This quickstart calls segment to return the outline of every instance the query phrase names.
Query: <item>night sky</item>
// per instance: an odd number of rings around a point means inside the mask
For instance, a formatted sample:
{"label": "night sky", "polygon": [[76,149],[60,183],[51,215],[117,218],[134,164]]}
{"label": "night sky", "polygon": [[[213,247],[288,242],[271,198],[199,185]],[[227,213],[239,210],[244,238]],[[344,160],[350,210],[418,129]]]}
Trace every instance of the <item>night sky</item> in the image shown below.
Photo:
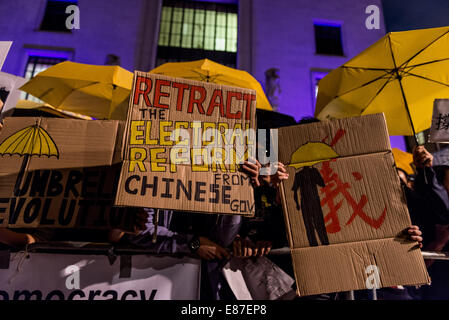
{"label": "night sky", "polygon": [[385,22],[387,32],[396,31],[402,31],[423,28],[440,27],[449,25],[449,0],[382,0]]}

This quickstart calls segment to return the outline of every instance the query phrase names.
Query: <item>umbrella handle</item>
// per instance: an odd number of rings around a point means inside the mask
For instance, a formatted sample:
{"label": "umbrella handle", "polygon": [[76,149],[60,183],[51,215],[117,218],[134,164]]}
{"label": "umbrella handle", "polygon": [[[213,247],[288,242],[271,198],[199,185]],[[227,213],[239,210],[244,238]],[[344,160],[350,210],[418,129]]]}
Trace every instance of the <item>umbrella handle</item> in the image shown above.
{"label": "umbrella handle", "polygon": [[23,178],[25,171],[25,170],[28,165],[29,160],[30,156],[29,154],[25,154],[21,166],[20,170],[17,177],[16,182],[14,189],[14,196],[18,197],[19,195],[20,197],[20,187],[22,183]]}

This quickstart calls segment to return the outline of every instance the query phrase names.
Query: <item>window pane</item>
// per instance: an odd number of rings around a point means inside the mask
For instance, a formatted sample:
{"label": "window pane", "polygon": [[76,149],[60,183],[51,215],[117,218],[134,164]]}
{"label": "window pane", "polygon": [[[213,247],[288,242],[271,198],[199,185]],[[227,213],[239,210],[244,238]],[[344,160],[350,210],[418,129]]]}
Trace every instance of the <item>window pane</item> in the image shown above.
{"label": "window pane", "polygon": [[217,15],[217,25],[220,26],[226,26],[226,13],[222,12],[218,12]]}
{"label": "window pane", "polygon": [[182,22],[182,15],[183,9],[181,8],[174,8],[173,18],[173,22]]}
{"label": "window pane", "polygon": [[237,28],[237,14],[233,13],[228,13],[227,16],[227,24],[228,28]]}
{"label": "window pane", "polygon": [[341,36],[341,26],[333,26],[316,24],[314,25],[315,33],[316,53],[320,54],[343,55],[343,52]]}
{"label": "window pane", "polygon": [[226,38],[226,28],[224,27],[217,27],[216,33],[217,31],[215,45],[215,50],[223,51],[225,50]]}
{"label": "window pane", "polygon": [[206,24],[209,25],[215,25],[215,19],[216,13],[215,11],[207,10],[206,13]]}
{"label": "window pane", "polygon": [[202,35],[200,36],[196,34],[195,34],[194,38],[194,42],[193,47],[196,48],[202,49],[203,47],[203,37]]}
{"label": "window pane", "polygon": [[186,48],[190,48],[191,47],[192,37],[192,32],[193,26],[190,24],[183,24],[182,44],[182,47]]}
{"label": "window pane", "polygon": [[195,13],[195,23],[198,24],[204,25],[204,20],[205,10],[196,10]]}
{"label": "window pane", "polygon": [[170,45],[174,47],[179,47],[180,45],[180,35],[178,35],[172,34],[171,38]]}
{"label": "window pane", "polygon": [[194,10],[190,8],[185,8],[184,11],[184,23],[193,23],[193,20]]}
{"label": "window pane", "polygon": [[179,34],[177,35],[181,34],[181,30],[182,24],[180,23],[174,22],[172,25],[172,34]]}
{"label": "window pane", "polygon": [[214,50],[214,38],[210,37],[206,37],[205,40],[205,44],[204,49],[209,50]]}
{"label": "window pane", "polygon": [[163,46],[168,46],[168,42],[169,36],[168,38],[168,33],[161,33],[159,37],[159,40],[158,45]]}
{"label": "window pane", "polygon": [[163,7],[162,12],[161,20],[164,21],[170,21],[171,19],[172,11],[172,7]]}

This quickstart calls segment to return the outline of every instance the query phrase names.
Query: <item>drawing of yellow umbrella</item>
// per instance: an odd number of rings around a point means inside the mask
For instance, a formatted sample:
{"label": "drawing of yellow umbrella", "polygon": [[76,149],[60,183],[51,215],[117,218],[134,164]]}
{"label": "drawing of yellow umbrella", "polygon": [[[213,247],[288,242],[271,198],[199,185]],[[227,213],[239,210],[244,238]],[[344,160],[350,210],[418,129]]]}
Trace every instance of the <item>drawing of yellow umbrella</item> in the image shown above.
{"label": "drawing of yellow umbrella", "polygon": [[39,157],[44,156],[50,157],[54,156],[59,159],[59,152],[55,143],[46,130],[41,127],[37,122],[36,124],[22,129],[5,139],[0,145],[0,155],[9,155],[11,156],[15,154],[20,156],[24,156],[14,189],[14,194],[17,195],[20,187],[25,170],[28,165],[30,157],[34,155]]}
{"label": "drawing of yellow umbrella", "polygon": [[312,166],[318,163],[331,160],[340,156],[334,151],[332,147],[324,143],[318,142],[309,142],[299,147],[292,155],[289,166],[293,167],[296,169],[303,167]]}

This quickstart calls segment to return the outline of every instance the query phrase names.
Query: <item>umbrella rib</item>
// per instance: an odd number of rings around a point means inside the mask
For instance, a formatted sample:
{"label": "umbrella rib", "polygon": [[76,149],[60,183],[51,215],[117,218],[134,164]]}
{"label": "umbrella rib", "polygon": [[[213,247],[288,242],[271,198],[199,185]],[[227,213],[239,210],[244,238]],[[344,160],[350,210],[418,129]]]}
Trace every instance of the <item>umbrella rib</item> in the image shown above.
{"label": "umbrella rib", "polygon": [[444,83],[433,79],[428,78],[423,76],[408,72],[406,72],[408,75],[413,76],[424,79],[425,80],[427,80],[433,82],[449,87],[449,84]]}
{"label": "umbrella rib", "polygon": [[390,80],[392,79],[388,79],[377,92],[366,105],[364,109],[365,111],[374,100],[381,92],[386,86],[387,84],[391,82]]}
{"label": "umbrella rib", "polygon": [[[370,82],[365,83],[358,87],[354,88],[351,89],[339,95],[335,96],[335,98],[341,97],[342,96],[346,94],[356,90],[364,87],[374,82],[385,78],[385,76],[389,74],[389,72],[379,77],[369,81]],[[387,79],[390,80],[390,79],[391,78]]]}
{"label": "umbrella rib", "polygon": [[341,66],[341,68],[354,69],[360,69],[370,71],[386,71],[386,72],[392,69],[386,68],[376,68],[360,67],[346,66],[342,65],[344,66]]}
{"label": "umbrella rib", "polygon": [[393,65],[395,69],[397,68],[395,59],[392,48],[391,40],[391,36],[389,33],[388,37],[389,43],[390,53],[393,61]]}
{"label": "umbrella rib", "polygon": [[[429,47],[444,36],[449,33],[449,30],[448,30],[425,46],[425,47],[420,50],[415,54],[403,63],[401,66],[403,66],[405,65],[426,49]],[[390,46],[391,44],[391,39],[390,41]]]}
{"label": "umbrella rib", "polygon": [[419,64],[407,66],[407,68],[413,68],[421,66],[430,64],[439,62],[449,60],[449,58],[445,58],[443,59],[435,60],[426,62]]}

